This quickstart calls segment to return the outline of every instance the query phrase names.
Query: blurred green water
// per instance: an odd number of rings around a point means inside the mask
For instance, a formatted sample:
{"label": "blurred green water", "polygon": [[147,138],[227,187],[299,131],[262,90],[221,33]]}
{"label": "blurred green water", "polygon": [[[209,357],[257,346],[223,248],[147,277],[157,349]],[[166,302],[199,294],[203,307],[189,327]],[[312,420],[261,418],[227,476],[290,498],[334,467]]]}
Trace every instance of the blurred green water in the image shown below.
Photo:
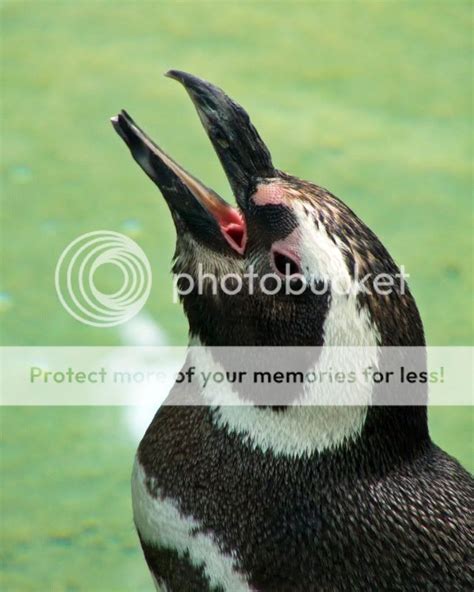
{"label": "blurred green water", "polygon": [[[378,234],[399,263],[406,265],[431,345],[472,344],[472,197],[470,125],[472,121],[470,4],[458,2],[442,3],[341,2],[333,3],[196,3],[16,1],[2,3],[2,280],[0,296],[3,345],[92,345],[121,343],[117,329],[95,329],[74,321],[62,308],[54,295],[54,266],[64,247],[79,234],[103,228],[131,234],[145,251],[153,268],[153,288],[146,308],[176,345],[185,342],[186,325],[180,309],[171,301],[170,263],[175,233],[160,194],[131,161],[107,119],[124,106],[179,161],[223,195],[229,195],[226,182],[187,96],[180,87],[160,75],[171,67],[191,71],[220,85],[247,108],[281,168],[324,185],[344,199]],[[113,591],[151,589],[132,526],[129,502],[129,474],[135,445],[122,409],[78,408],[2,409],[2,590]],[[439,408],[431,411],[431,429],[435,440],[473,470],[471,409]]]}

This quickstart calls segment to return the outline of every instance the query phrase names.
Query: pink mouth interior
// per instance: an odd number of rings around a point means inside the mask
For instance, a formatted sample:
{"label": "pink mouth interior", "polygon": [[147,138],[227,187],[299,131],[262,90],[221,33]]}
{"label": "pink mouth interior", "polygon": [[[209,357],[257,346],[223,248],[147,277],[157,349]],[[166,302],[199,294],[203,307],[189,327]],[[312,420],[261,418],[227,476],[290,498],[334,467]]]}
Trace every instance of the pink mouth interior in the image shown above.
{"label": "pink mouth interior", "polygon": [[230,207],[224,212],[219,212],[218,222],[222,233],[224,237],[230,246],[241,255],[244,253],[247,240],[247,236],[246,225],[242,215],[235,209]]}

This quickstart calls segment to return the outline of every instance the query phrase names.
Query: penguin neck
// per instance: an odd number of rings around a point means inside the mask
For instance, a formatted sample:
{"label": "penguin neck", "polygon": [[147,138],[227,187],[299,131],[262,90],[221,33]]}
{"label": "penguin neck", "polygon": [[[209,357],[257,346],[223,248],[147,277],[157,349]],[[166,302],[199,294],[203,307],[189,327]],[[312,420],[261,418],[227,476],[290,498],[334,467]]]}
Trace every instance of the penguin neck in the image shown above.
{"label": "penguin neck", "polygon": [[[350,449],[352,455],[358,449],[364,451],[364,458],[390,458],[406,457],[415,454],[429,442],[426,407],[426,387],[421,385],[416,406],[386,406],[374,405],[378,395],[371,387],[367,392],[361,385],[349,386],[346,400],[353,404],[335,406],[330,404],[334,399],[330,386],[323,389],[314,387],[304,394],[310,398],[307,405],[290,406],[282,410],[244,405],[230,388],[227,406],[212,401],[212,394],[205,402],[213,408],[213,423],[219,428],[236,435],[253,447],[278,455],[291,456],[325,455]],[[390,336],[390,332],[380,320],[376,323],[367,307],[361,306],[356,296],[334,296],[326,310],[323,322],[314,326],[315,346],[321,346],[318,362],[322,368],[336,368],[342,359],[345,364],[348,354],[347,348],[356,347],[364,351],[362,358],[358,355],[356,363],[362,367],[383,365],[384,344],[397,345],[407,359],[411,356],[410,348],[403,348],[404,339],[394,341]],[[418,321],[412,324],[420,327],[420,335],[409,341],[410,345],[419,345],[418,351],[422,357],[417,365],[421,369],[425,363],[422,327],[414,301],[410,300],[413,313]],[[189,341],[192,346],[202,346],[198,336]],[[339,348],[340,355],[338,359],[334,357],[333,348]],[[222,387],[218,385],[218,399],[222,400]],[[206,340],[204,346],[212,348],[215,344]],[[212,359],[203,363],[207,367],[213,363]],[[201,362],[196,361],[195,365],[199,369]]]}

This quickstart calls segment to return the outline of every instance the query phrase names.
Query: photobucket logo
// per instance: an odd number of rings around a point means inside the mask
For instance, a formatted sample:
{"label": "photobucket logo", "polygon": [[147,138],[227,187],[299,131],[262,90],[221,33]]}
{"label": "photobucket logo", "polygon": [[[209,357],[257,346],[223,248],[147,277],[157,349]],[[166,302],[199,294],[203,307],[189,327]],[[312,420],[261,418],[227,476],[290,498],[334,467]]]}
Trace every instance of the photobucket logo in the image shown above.
{"label": "photobucket logo", "polygon": [[182,297],[194,292],[198,295],[209,294],[216,296],[219,292],[231,296],[244,292],[251,296],[257,291],[263,294],[272,296],[278,293],[293,296],[298,296],[309,290],[317,296],[330,292],[334,295],[345,296],[363,294],[377,294],[383,296],[387,296],[394,292],[404,296],[407,287],[406,280],[409,276],[402,264],[398,273],[391,274],[385,273],[359,275],[357,267],[352,277],[335,278],[332,282],[325,278],[312,277],[308,278],[302,274],[290,274],[289,268],[286,276],[276,273],[257,274],[252,264],[244,274],[229,273],[219,276],[204,271],[201,263],[199,262],[195,276],[188,273],[175,274],[173,284],[173,302],[178,303]]}
{"label": "photobucket logo", "polygon": [[[113,231],[103,230],[83,234],[70,243],[63,251],[57,263],[55,273],[55,288],[60,301],[69,314],[82,323],[97,327],[109,327],[122,324],[137,314],[148,299],[152,283],[151,267],[145,254],[136,242],[124,235]],[[122,274],[122,284],[115,293],[105,293],[98,289],[94,277],[100,267],[106,265],[114,265]]]}

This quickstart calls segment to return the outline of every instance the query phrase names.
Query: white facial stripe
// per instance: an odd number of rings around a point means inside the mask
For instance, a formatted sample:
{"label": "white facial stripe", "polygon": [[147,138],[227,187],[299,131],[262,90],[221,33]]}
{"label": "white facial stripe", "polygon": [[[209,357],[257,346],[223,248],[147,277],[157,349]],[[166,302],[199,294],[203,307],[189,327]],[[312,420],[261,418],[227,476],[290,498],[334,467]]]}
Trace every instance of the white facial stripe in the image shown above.
{"label": "white facial stripe", "polygon": [[357,297],[359,290],[359,284],[350,276],[344,257],[344,251],[347,247],[335,236],[336,245],[329,236],[325,228],[321,224],[317,227],[312,216],[305,213],[302,205],[295,203],[295,211],[301,231],[302,243],[301,252],[302,266],[304,270],[309,269],[309,273],[320,280],[324,280],[330,283],[331,291],[331,302],[324,326],[324,344],[331,346],[364,346],[375,347],[380,341],[380,334],[371,319],[368,310],[360,307]]}
{"label": "white facial stripe", "polygon": [[147,543],[166,548],[176,550],[179,555],[189,554],[190,561],[197,567],[202,566],[213,587],[218,587],[235,592],[252,592],[243,575],[236,570],[236,560],[232,557],[221,552],[218,543],[209,535],[194,532],[200,525],[195,519],[182,515],[173,500],[166,498],[157,499],[151,496],[145,484],[145,473],[140,463],[136,459],[133,471],[132,480],[132,497],[134,520],[141,537]]}
{"label": "white facial stripe", "polygon": [[300,247],[301,263],[304,271],[319,280],[330,282],[331,285],[338,294],[346,293],[352,282],[343,254],[344,246],[336,237],[337,246],[329,236],[323,225],[317,226],[312,216],[306,213],[302,204],[295,203],[294,209],[298,222],[299,236],[301,243]]}

